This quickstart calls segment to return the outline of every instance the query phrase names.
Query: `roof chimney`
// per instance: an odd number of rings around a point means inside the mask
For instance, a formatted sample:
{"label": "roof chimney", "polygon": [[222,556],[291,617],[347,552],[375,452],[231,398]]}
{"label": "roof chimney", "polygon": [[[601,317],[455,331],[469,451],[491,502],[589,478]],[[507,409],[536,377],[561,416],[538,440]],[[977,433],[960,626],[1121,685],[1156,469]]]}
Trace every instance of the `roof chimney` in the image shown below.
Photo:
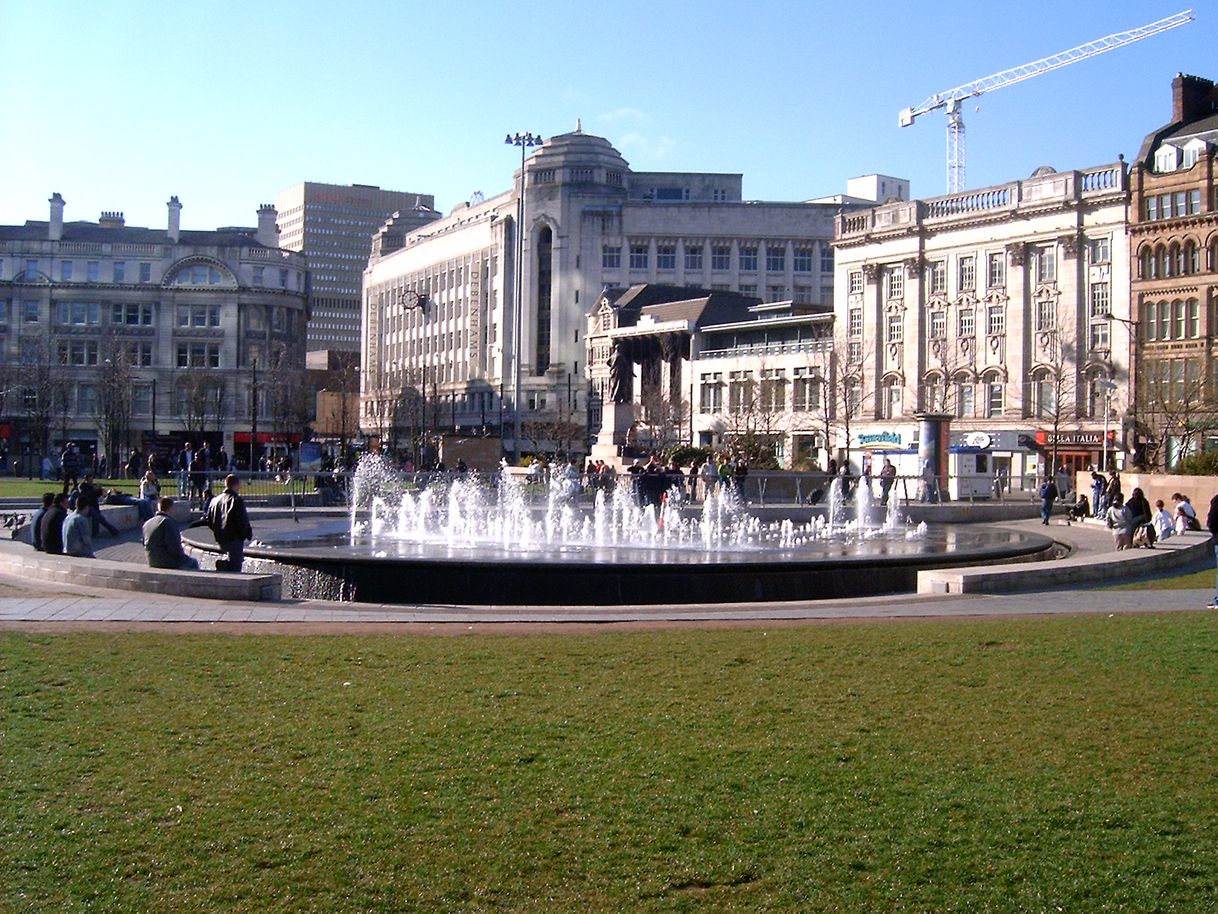
{"label": "roof chimney", "polygon": [[277,225],[277,211],[274,205],[268,203],[260,206],[257,212],[258,220],[258,225],[255,237],[258,243],[268,248],[279,248],[279,229]]}
{"label": "roof chimney", "polygon": [[1188,123],[1206,116],[1214,111],[1215,105],[1214,91],[1215,85],[1213,81],[1195,76],[1178,73],[1172,82],[1172,123]]}
{"label": "roof chimney", "polygon": [[99,226],[105,228],[122,228],[125,224],[124,214],[119,211],[102,211],[99,221]]}
{"label": "roof chimney", "polygon": [[48,232],[49,240],[60,240],[63,235],[63,218],[65,201],[59,192],[55,192],[49,200],[50,206],[50,214]]}
{"label": "roof chimney", "polygon": [[182,206],[178,197],[174,194],[167,203],[168,213],[168,222],[167,235],[172,242],[177,243],[180,238],[180,217]]}

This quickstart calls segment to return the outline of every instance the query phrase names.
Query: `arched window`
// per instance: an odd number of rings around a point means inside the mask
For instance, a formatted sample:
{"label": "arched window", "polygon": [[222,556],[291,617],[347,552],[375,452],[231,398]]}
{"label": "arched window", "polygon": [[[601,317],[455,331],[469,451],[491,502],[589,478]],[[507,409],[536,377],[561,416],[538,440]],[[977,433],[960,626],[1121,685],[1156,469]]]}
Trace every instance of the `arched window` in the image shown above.
{"label": "arched window", "polygon": [[975,406],[974,399],[975,387],[972,377],[966,372],[958,372],[954,378],[955,406],[955,413],[958,418],[972,418],[975,414]]}
{"label": "arched window", "polygon": [[1187,241],[1183,248],[1182,272],[1186,274],[1193,274],[1200,271],[1200,259],[1198,246],[1193,241]]}
{"label": "arched window", "polygon": [[1156,249],[1156,258],[1158,261],[1158,275],[1164,277],[1170,277],[1172,274],[1172,262],[1169,249],[1160,244]]}
{"label": "arched window", "polygon": [[1058,405],[1058,386],[1057,379],[1054,373],[1048,369],[1042,368],[1033,373],[1031,384],[1031,396],[1034,415],[1040,418],[1052,418],[1056,413]]}
{"label": "arched window", "polygon": [[1093,371],[1088,374],[1086,384],[1087,393],[1086,412],[1086,417],[1092,419],[1102,419],[1106,408],[1111,402],[1110,398],[1115,387],[1100,371]]}
{"label": "arched window", "polygon": [[996,371],[989,371],[982,377],[982,388],[985,396],[984,413],[987,418],[997,418],[1002,416],[1005,408],[1005,384],[1001,374]]}
{"label": "arched window", "polygon": [[931,371],[924,376],[922,384],[922,395],[920,399],[924,410],[931,412],[943,412],[946,407],[946,379],[942,373],[935,371]]}
{"label": "arched window", "polygon": [[890,419],[901,416],[903,412],[903,386],[899,378],[894,376],[889,376],[883,380],[881,391],[881,407],[883,418]]}
{"label": "arched window", "polygon": [[1185,255],[1183,249],[1177,244],[1172,244],[1170,248],[1170,253],[1172,264],[1172,271],[1173,275],[1184,275],[1186,271]]}

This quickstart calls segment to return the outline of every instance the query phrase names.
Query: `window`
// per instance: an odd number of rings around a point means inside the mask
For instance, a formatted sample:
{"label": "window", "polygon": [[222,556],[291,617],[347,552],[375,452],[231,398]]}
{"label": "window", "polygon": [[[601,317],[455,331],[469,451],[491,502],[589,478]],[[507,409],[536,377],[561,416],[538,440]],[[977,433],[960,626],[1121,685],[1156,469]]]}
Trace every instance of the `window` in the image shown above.
{"label": "window", "polygon": [[1176,339],[1184,339],[1186,331],[1186,306],[1184,301],[1176,299],[1172,303],[1172,323],[1173,337]]}
{"label": "window", "polygon": [[674,270],[676,267],[676,247],[673,245],[657,245],[656,250],[656,267],[660,270]]}
{"label": "window", "polygon": [[112,306],[111,320],[112,324],[131,326],[153,326],[153,306],[149,304],[117,304]]}
{"label": "window", "polygon": [[1170,306],[1168,302],[1164,301],[1158,303],[1157,307],[1159,320],[1159,340],[1167,340],[1171,339],[1170,322]]}
{"label": "window", "polygon": [[139,266],[139,283],[147,283],[151,282],[151,263],[143,262]]}
{"label": "window", "polygon": [[633,270],[646,270],[649,266],[649,247],[645,244],[631,244],[629,251],[629,267]]}
{"label": "window", "polygon": [[848,333],[850,338],[857,339],[862,337],[863,323],[863,310],[860,308],[850,308],[848,314]]}
{"label": "window", "polygon": [[132,395],[131,404],[132,414],[138,416],[147,416],[151,415],[152,409],[152,388],[150,384],[135,384],[132,389]]}
{"label": "window", "polygon": [[1159,219],[1158,200],[1156,197],[1152,196],[1145,201],[1145,217],[1147,221],[1155,221]]}
{"label": "window", "polygon": [[1141,325],[1143,329],[1143,336],[1146,341],[1155,341],[1157,337],[1156,306],[1153,302],[1147,302],[1142,307],[1142,316]]}
{"label": "window", "polygon": [[1003,253],[990,253],[987,258],[987,288],[993,289],[1002,287],[1005,283],[1005,259]]}
{"label": "window", "polygon": [[712,270],[719,271],[726,271],[731,269],[731,250],[730,246],[724,245],[716,245],[711,247],[711,264]]}
{"label": "window", "polygon": [[95,415],[98,409],[98,399],[97,390],[95,386],[91,384],[79,384],[77,387],[77,414],[82,416]]}
{"label": "window", "polygon": [[801,273],[811,272],[813,268],[813,252],[811,248],[804,248],[796,247],[793,253],[793,268],[794,272]]}
{"label": "window", "polygon": [[59,344],[58,351],[60,364],[71,366],[96,366],[98,362],[98,343],[94,341],[82,341],[78,340]]}
{"label": "window", "polygon": [[958,313],[958,330],[957,335],[961,338],[972,338],[975,334],[976,315],[974,308],[963,308]]}
{"label": "window", "polygon": [[1188,336],[1195,339],[1200,337],[1200,314],[1199,301],[1196,299],[1191,299],[1187,301],[1188,315]]}
{"label": "window", "polygon": [[90,282],[95,282],[99,281],[100,271],[100,265],[98,261],[86,261],[86,280]]}
{"label": "window", "polygon": [[937,310],[930,313],[929,330],[929,337],[932,339],[944,339],[946,336],[947,318],[946,312],[942,310]]}
{"label": "window", "polygon": [[203,367],[210,368],[218,368],[220,364],[218,344],[198,343],[178,343],[177,348],[177,368]]}
{"label": "window", "polygon": [[722,373],[702,373],[701,378],[701,413],[714,413],[722,411]]}
{"label": "window", "polygon": [[780,368],[761,369],[760,398],[760,410],[768,412],[783,411],[786,407],[786,377],[785,370]]}
{"label": "window", "polygon": [[113,263],[113,281],[116,283],[121,283],[125,281],[125,262],[119,261]]}
{"label": "window", "polygon": [[623,176],[622,172],[616,171],[606,171],[606,183],[611,186],[620,187],[623,185]]}
{"label": "window", "polygon": [[903,315],[898,313],[894,314],[889,314],[887,318],[887,341],[890,343],[902,342],[903,338]]}
{"label": "window", "polygon": [[1037,283],[1042,284],[1054,283],[1056,279],[1056,251],[1054,246],[1050,245],[1035,248],[1033,252],[1033,259],[1034,273]]}
{"label": "window", "polygon": [[895,267],[887,270],[885,275],[887,296],[888,299],[898,299],[903,297],[904,293],[904,275],[901,267]]}
{"label": "window", "polygon": [[882,408],[884,418],[892,419],[898,417],[902,414],[902,387],[898,380],[890,380],[885,383],[882,398]]}
{"label": "window", "polygon": [[797,284],[794,286],[793,299],[795,303],[804,304],[809,304],[813,303],[813,288],[810,286]]}
{"label": "window", "polygon": [[1001,377],[992,373],[986,377],[984,384],[986,395],[986,416],[990,418],[1001,417],[1004,410],[1005,390]]}
{"label": "window", "polygon": [[24,271],[27,275],[27,279],[34,280],[39,272],[39,261],[36,259],[26,259]]}
{"label": "window", "polygon": [[780,272],[785,271],[785,248],[774,245],[766,244],[766,270],[769,272]]}
{"label": "window", "polygon": [[861,381],[857,378],[850,378],[845,381],[846,401],[846,412],[850,417],[854,417],[858,416],[861,410],[863,399]]}
{"label": "window", "polygon": [[1187,214],[1187,193],[1183,191],[1179,191],[1174,194],[1174,212],[1177,217],[1181,217]]}
{"label": "window", "polygon": [[1043,299],[1036,302],[1036,311],[1035,330],[1038,332],[1047,332],[1055,329],[1056,325],[1056,302],[1051,299]]}
{"label": "window", "polygon": [[67,302],[60,301],[58,309],[58,322],[63,325],[74,325],[78,326],[95,325],[100,324],[100,307],[99,303]]}
{"label": "window", "polygon": [[851,271],[848,275],[848,292],[851,294],[860,294],[863,290],[863,273],[860,271]]}
{"label": "window", "polygon": [[947,289],[946,268],[946,261],[934,261],[929,266],[929,281],[931,293],[946,293]]}
{"label": "window", "polygon": [[286,269],[279,269],[279,287],[284,289],[288,288],[289,282],[289,271]]}
{"label": "window", "polygon": [[67,282],[73,279],[73,261],[61,261],[60,266],[60,281]]}
{"label": "window", "polygon": [[591,183],[594,179],[594,169],[586,167],[572,168],[570,180],[574,183]]}
{"label": "window", "polygon": [[1033,379],[1033,403],[1036,416],[1042,418],[1052,417],[1057,412],[1057,388],[1054,377],[1046,372],[1042,372]]}
{"label": "window", "polygon": [[974,386],[967,376],[959,376],[955,383],[955,413],[958,418],[972,417],[975,411],[974,400]]}
{"label": "window", "polygon": [[812,367],[795,367],[794,372],[793,397],[792,409],[796,411],[810,411],[818,409],[821,404],[821,380]]}
{"label": "window", "polygon": [[1093,321],[1090,325],[1089,347],[1091,351],[1106,351],[1110,348],[1109,339],[1109,324],[1105,321]]}
{"label": "window", "polygon": [[848,343],[847,355],[848,363],[852,365],[859,365],[862,361],[862,343],[857,341],[852,341]]}
{"label": "window", "polygon": [[1091,239],[1088,246],[1088,252],[1091,263],[1095,264],[1106,263],[1110,262],[1111,256],[1111,239],[1107,236]]}
{"label": "window", "polygon": [[740,412],[751,406],[753,395],[753,376],[751,371],[735,371],[729,373],[728,388],[729,412],[736,413]]}
{"label": "window", "polygon": [[991,336],[1000,335],[1005,332],[1005,308],[1001,305],[990,305],[987,310],[987,334]]}
{"label": "window", "polygon": [[1090,285],[1089,304],[1089,313],[1091,318],[1103,318],[1111,311],[1109,283],[1105,282],[1094,282]]}
{"label": "window", "polygon": [[258,266],[253,268],[253,284],[257,287],[263,287],[265,284],[265,271],[264,267]]}
{"label": "window", "polygon": [[755,272],[758,268],[758,250],[756,246],[741,246],[739,249],[739,270],[742,272]]}
{"label": "window", "polygon": [[39,321],[40,317],[40,311],[39,302],[35,300],[25,300],[21,302],[21,318],[24,323],[35,323]]}
{"label": "window", "polygon": [[687,271],[701,271],[703,268],[703,263],[704,259],[702,246],[699,245],[695,246],[686,246],[684,250],[684,269]]}
{"label": "window", "polygon": [[152,367],[153,363],[153,346],[151,342],[129,343],[126,348],[126,353],[129,364],[134,367]]}
{"label": "window", "polygon": [[1195,189],[1188,192],[1188,213],[1191,215],[1196,215],[1200,213],[1200,191]]}
{"label": "window", "polygon": [[959,258],[958,263],[958,284],[957,289],[958,293],[973,292],[976,290],[976,275],[975,258],[972,256],[964,256]]}
{"label": "window", "polygon": [[1177,168],[1179,157],[1179,150],[1175,147],[1164,144],[1154,154],[1153,164],[1155,173],[1165,173],[1173,171]]}
{"label": "window", "polygon": [[220,323],[220,306],[216,305],[178,305],[177,310],[177,326],[181,328],[193,328],[218,327]]}
{"label": "window", "polygon": [[821,271],[828,273],[833,272],[834,266],[834,250],[828,244],[822,243],[821,248]]}
{"label": "window", "polygon": [[744,295],[756,295],[757,289],[756,284],[748,284],[740,283],[738,289],[739,292]]}

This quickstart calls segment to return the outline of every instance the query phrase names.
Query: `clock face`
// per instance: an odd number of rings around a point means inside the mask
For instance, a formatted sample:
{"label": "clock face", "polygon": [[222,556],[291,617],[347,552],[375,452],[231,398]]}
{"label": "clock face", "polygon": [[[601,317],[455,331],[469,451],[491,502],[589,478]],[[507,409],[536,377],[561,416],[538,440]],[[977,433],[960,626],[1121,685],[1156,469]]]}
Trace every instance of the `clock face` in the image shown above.
{"label": "clock face", "polygon": [[415,290],[406,290],[401,295],[399,300],[401,305],[407,309],[414,309],[420,307],[421,303],[421,297]]}

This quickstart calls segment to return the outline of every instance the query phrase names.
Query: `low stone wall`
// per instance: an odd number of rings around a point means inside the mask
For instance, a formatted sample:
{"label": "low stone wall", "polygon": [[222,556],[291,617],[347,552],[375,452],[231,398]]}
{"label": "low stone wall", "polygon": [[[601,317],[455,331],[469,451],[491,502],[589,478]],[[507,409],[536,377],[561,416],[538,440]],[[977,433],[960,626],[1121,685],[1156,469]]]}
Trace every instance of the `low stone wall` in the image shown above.
{"label": "low stone wall", "polygon": [[[1156,499],[1162,499],[1167,509],[1172,510],[1171,495],[1178,492],[1188,496],[1204,526],[1210,502],[1218,493],[1218,477],[1152,473],[1122,472],[1120,476],[1123,494],[1127,498],[1134,488],[1140,488],[1152,506]],[[1090,473],[1078,473],[1076,484],[1079,491],[1090,499],[1092,495]]]}

